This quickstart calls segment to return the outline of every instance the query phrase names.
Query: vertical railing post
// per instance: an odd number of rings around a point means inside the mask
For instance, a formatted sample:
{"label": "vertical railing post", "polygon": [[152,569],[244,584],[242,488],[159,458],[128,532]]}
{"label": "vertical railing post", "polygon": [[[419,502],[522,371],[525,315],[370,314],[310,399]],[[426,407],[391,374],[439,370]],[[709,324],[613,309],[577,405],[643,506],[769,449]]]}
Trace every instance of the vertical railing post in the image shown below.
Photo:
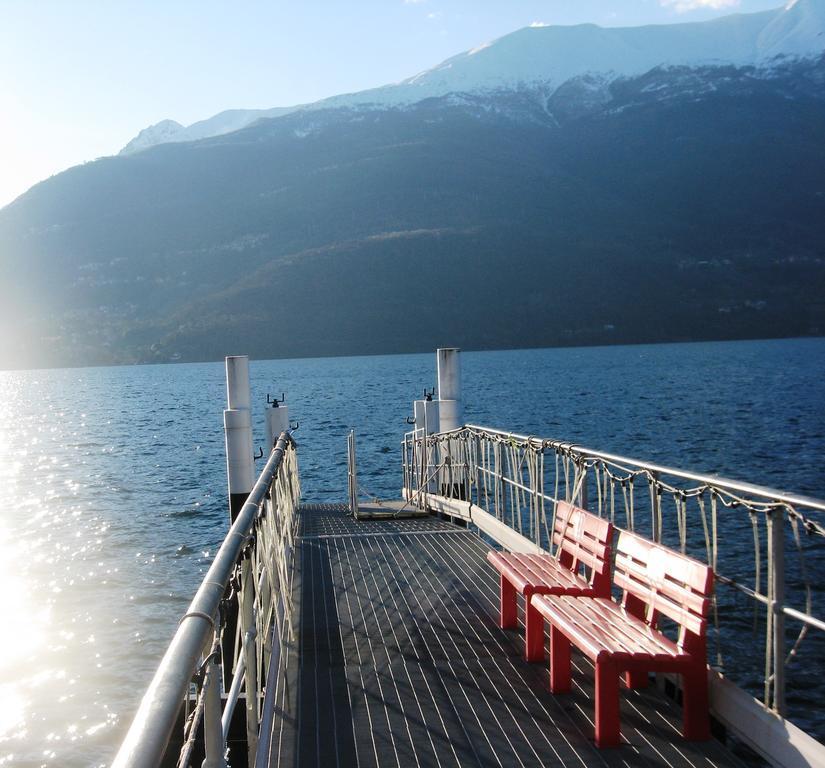
{"label": "vertical railing post", "polygon": [[220,681],[220,671],[213,654],[207,663],[204,679],[204,705],[203,718],[205,757],[201,768],[226,768],[225,755],[226,747],[223,737]]}
{"label": "vertical railing post", "polygon": [[418,470],[416,479],[417,483],[417,504],[420,509],[426,509],[426,479],[429,471],[426,458],[427,454],[426,443],[427,432],[426,425],[426,412],[424,400],[415,400],[413,404],[414,420],[413,429],[413,448],[416,465]]}
{"label": "vertical railing post", "polygon": [[785,626],[783,609],[785,600],[785,577],[784,556],[785,552],[784,529],[784,510],[779,506],[768,513],[769,541],[769,576],[771,587],[771,604],[768,608],[772,611],[773,679],[773,710],[782,717],[785,713]]}
{"label": "vertical railing post", "polygon": [[350,509],[354,518],[358,519],[359,514],[358,503],[357,462],[356,453],[355,435],[354,430],[350,430],[348,437],[348,488]]}
{"label": "vertical railing post", "polygon": [[252,568],[251,558],[248,556],[243,559],[241,570],[241,653],[245,655],[246,724],[246,733],[249,765],[253,765],[257,747],[259,724],[259,709],[258,680],[255,611],[255,574]]}
{"label": "vertical railing post", "polygon": [[532,513],[534,517],[535,537],[535,543],[541,548],[541,540],[540,503],[539,491],[540,485],[540,451],[531,445],[531,451],[530,455],[531,467],[530,469],[531,479],[530,485],[532,493],[531,504]]}
{"label": "vertical railing post", "polygon": [[660,476],[658,472],[653,472],[651,475],[651,522],[652,525],[651,538],[654,542],[661,543],[662,535],[662,521],[661,498],[659,491],[659,482]]}
{"label": "vertical railing post", "polygon": [[402,473],[404,494],[406,498],[409,498],[409,492],[410,488],[408,480],[407,444],[408,440],[407,434],[405,432],[402,442]]}

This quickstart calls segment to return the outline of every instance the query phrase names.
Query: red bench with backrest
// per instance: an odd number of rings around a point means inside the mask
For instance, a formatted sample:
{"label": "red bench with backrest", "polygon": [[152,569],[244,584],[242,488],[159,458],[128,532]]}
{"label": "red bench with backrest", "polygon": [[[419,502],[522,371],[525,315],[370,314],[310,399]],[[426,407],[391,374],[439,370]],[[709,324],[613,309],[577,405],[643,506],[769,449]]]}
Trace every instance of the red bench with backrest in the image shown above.
{"label": "red bench with backrest", "polygon": [[[620,603],[608,598],[570,598],[565,596],[537,595],[532,597],[531,604],[550,625],[550,688],[553,693],[569,692],[571,684],[570,644],[574,644],[595,662],[595,739],[598,747],[618,746],[620,738],[619,705],[619,674],[624,673],[627,686],[631,688],[645,687],[650,671],[681,673],[683,685],[683,734],[689,740],[709,739],[709,717],[706,651],[706,617],[713,586],[713,572],[709,566],[628,532],[621,531],[616,547],[614,584],[623,590]],[[656,629],[660,615],[670,618],[679,630],[675,643]]]}
{"label": "red bench with backrest", "polygon": [[536,611],[530,607],[530,599],[533,594],[610,596],[610,549],[613,531],[611,523],[567,502],[560,502],[557,508],[552,537],[556,554],[528,554],[490,551],[486,558],[500,572],[500,626],[505,629],[517,627],[517,592],[525,596],[525,658],[529,661],[542,660],[544,651],[544,636],[543,621]]}

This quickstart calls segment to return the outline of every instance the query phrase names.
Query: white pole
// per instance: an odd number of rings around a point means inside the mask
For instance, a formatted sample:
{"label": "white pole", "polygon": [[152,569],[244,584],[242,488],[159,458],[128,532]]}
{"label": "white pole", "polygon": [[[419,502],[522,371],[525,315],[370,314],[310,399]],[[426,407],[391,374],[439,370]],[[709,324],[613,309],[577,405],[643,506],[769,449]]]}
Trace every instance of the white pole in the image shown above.
{"label": "white pole", "polygon": [[281,433],[289,429],[289,417],[288,408],[284,403],[276,401],[273,401],[272,407],[266,408],[266,424],[268,447],[270,452]]}
{"label": "white pole", "polygon": [[460,350],[456,348],[439,348],[437,354],[438,398],[440,402],[439,407],[439,431],[444,432],[463,426],[462,421],[460,361]]}
{"label": "white pole", "polygon": [[438,417],[439,431],[445,432],[457,429],[462,426],[461,405],[460,401],[451,399],[440,399],[438,402]]}
{"label": "white pole", "polygon": [[249,377],[249,361],[247,356],[228,356],[226,360],[227,408],[224,412],[224,421],[226,444],[228,485],[230,509],[230,518],[233,523],[254,484],[254,454],[253,449],[250,406],[251,400]]}
{"label": "white pole", "polygon": [[[438,404],[439,432],[445,432],[457,429],[463,426],[461,398],[460,353],[459,348],[439,348],[437,352]],[[466,499],[468,494],[466,471],[460,460],[460,450],[453,439],[449,439],[446,445],[442,445],[441,460],[444,465],[439,483],[442,495],[458,498]]]}
{"label": "white pole", "polygon": [[226,356],[227,404],[227,409],[244,409],[249,410],[251,406],[251,399],[249,369],[249,359],[247,355],[240,356]]}
{"label": "white pole", "polygon": [[424,400],[416,400],[413,402],[414,418],[414,426],[417,433],[426,428],[425,427],[425,420],[426,422]]}

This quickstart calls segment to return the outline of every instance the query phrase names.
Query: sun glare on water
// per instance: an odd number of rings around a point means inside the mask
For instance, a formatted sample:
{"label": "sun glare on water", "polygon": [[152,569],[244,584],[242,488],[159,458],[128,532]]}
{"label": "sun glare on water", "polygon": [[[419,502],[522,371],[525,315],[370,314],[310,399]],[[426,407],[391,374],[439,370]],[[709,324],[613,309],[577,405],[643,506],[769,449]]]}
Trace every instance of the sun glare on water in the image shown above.
{"label": "sun glare on water", "polygon": [[37,675],[37,657],[45,642],[49,610],[40,603],[26,582],[20,560],[22,553],[10,541],[9,532],[4,523],[0,520],[0,582],[3,586],[5,619],[0,630],[0,744],[13,736],[20,736],[20,728],[24,727],[27,706],[26,681]]}
{"label": "sun glare on water", "polygon": [[13,764],[15,760],[7,742],[25,737],[27,713],[31,706],[30,697],[31,682],[38,675],[37,660],[45,645],[50,608],[37,593],[30,582],[26,565],[27,549],[21,542],[20,529],[13,525],[14,517],[23,511],[14,504],[22,463],[12,446],[14,439],[12,435],[14,420],[9,403],[15,400],[15,393],[10,376],[0,381],[0,394],[5,405],[0,405],[0,503],[0,581],[3,591],[3,617],[0,623],[0,765]]}

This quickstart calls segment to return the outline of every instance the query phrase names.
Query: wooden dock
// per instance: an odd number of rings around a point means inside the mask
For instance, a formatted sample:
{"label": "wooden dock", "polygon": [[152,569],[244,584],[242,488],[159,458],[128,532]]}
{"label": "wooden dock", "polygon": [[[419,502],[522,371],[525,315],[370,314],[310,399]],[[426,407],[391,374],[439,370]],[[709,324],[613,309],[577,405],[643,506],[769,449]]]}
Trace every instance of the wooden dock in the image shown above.
{"label": "wooden dock", "polygon": [[484,559],[489,548],[476,533],[436,518],[354,521],[343,504],[301,507],[294,590],[297,636],[287,653],[286,678],[269,742],[270,766],[572,766],[741,766],[741,762],[719,742],[691,743],[681,739],[681,710],[652,686],[644,691],[623,691],[621,709],[623,744],[619,749],[597,750],[593,743],[593,671],[587,659],[574,655],[574,692],[563,696],[549,694],[546,664],[527,664],[522,658],[524,632],[498,629],[498,576]]}

